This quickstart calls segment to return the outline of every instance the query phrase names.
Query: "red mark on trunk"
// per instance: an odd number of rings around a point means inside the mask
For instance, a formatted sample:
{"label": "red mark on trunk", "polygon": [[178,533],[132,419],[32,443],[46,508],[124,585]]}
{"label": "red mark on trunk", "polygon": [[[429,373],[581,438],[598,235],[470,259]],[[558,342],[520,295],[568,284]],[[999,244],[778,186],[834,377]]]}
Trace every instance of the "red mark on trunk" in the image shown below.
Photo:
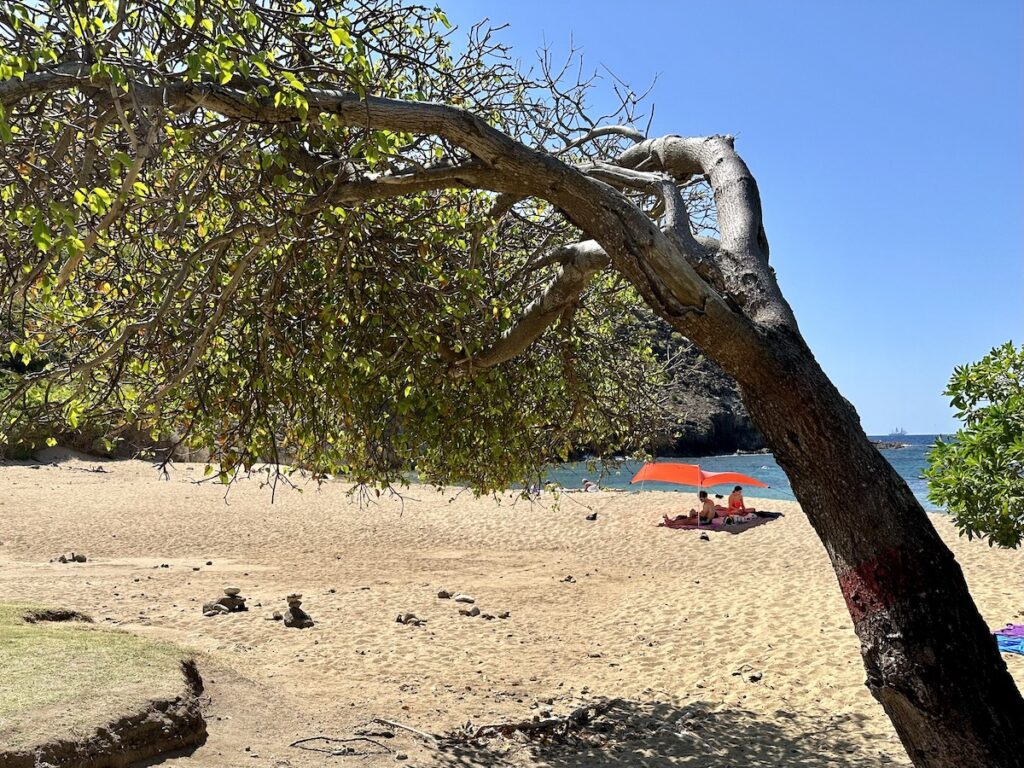
{"label": "red mark on trunk", "polygon": [[910,560],[901,549],[891,548],[882,551],[876,557],[863,561],[839,576],[839,583],[852,618],[857,623],[875,614],[888,609],[901,600],[905,600],[922,591],[923,577],[918,570],[910,565]]}

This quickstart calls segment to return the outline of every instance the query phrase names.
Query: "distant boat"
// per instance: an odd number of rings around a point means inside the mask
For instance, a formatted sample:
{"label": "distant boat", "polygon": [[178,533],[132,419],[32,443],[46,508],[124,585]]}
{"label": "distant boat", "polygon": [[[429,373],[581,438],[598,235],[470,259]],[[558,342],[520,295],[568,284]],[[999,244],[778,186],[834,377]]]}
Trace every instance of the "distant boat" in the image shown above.
{"label": "distant boat", "polygon": [[908,435],[907,431],[901,427],[895,427],[888,435],[888,437],[903,437]]}

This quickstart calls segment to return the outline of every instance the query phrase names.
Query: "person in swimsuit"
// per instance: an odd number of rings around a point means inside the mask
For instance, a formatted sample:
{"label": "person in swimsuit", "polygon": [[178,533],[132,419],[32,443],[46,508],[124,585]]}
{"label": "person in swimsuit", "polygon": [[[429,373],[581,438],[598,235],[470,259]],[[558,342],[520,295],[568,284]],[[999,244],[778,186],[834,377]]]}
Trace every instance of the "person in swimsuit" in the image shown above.
{"label": "person in swimsuit", "polygon": [[663,516],[666,523],[667,522],[692,520],[696,519],[701,523],[709,523],[716,517],[716,511],[714,503],[709,497],[707,491],[699,491],[699,498],[702,507],[699,511],[695,509],[691,509],[688,515],[678,515],[670,520],[667,515]]}
{"label": "person in swimsuit", "polygon": [[729,496],[728,505],[728,513],[745,515],[754,513],[755,509],[746,507],[742,492],[742,486],[737,485]]}

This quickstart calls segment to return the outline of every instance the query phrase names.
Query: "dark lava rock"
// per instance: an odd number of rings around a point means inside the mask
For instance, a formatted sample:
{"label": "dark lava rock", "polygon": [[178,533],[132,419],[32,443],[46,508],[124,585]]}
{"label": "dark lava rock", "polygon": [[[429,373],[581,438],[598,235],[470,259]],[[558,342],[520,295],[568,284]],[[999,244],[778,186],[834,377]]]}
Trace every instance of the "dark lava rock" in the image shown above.
{"label": "dark lava rock", "polygon": [[662,456],[694,456],[761,451],[765,449],[765,442],[743,406],[737,384],[718,367],[703,357],[697,347],[664,324],[659,324],[654,346],[655,356],[674,360],[672,379],[667,386],[669,417],[661,435],[655,440],[652,449]]}
{"label": "dark lava rock", "polygon": [[231,613],[247,611],[246,598],[236,595],[224,595],[216,600],[204,604],[202,609],[205,614],[211,611],[216,611],[224,613]]}
{"label": "dark lava rock", "polygon": [[308,613],[307,613],[297,605],[291,605],[283,615],[283,622],[286,627],[297,628],[301,629],[314,627],[314,623]]}

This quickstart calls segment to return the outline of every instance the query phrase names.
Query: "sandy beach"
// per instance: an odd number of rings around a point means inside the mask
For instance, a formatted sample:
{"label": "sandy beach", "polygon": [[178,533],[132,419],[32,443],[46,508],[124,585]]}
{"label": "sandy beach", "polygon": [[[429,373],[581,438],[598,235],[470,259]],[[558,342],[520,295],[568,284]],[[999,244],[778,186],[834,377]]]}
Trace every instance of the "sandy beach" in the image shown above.
{"label": "sandy beach", "polygon": [[[230,487],[201,482],[203,465],[175,465],[166,479],[144,462],[100,462],[79,456],[54,464],[0,466],[0,601],[41,603],[88,613],[100,623],[177,643],[194,651],[207,684],[210,739],[199,751],[166,762],[173,767],[391,765],[400,752],[406,765],[613,766],[845,766],[910,765],[889,723],[864,686],[859,646],[824,550],[795,502],[748,500],[785,516],[737,535],[670,530],[655,526],[663,513],[674,514],[692,505],[691,494],[630,493],[564,494],[559,503],[485,498],[418,487],[370,501],[345,495],[346,485],[296,482],[303,492],[278,486],[276,498],[254,478]],[[610,718],[618,724],[614,739],[572,749],[495,738],[487,748],[440,750],[401,730],[385,743],[390,753],[348,760],[288,745],[314,735],[345,738],[376,716],[434,732],[530,717],[546,710],[558,715],[601,697],[620,699]],[[1024,555],[960,539],[944,517],[933,521],[960,561],[980,610],[993,629],[1024,617]],[[236,584],[249,600],[249,612],[204,619],[200,604]],[[311,630],[287,629],[268,616],[296,591],[317,625]],[[461,616],[455,603],[435,596],[441,588],[472,595],[483,613],[510,612],[506,620]],[[58,564],[50,560],[68,549],[88,555],[86,564]],[[1024,685],[1024,657],[1005,657],[1018,685]],[[403,611],[427,620],[419,627],[395,623]]]}

